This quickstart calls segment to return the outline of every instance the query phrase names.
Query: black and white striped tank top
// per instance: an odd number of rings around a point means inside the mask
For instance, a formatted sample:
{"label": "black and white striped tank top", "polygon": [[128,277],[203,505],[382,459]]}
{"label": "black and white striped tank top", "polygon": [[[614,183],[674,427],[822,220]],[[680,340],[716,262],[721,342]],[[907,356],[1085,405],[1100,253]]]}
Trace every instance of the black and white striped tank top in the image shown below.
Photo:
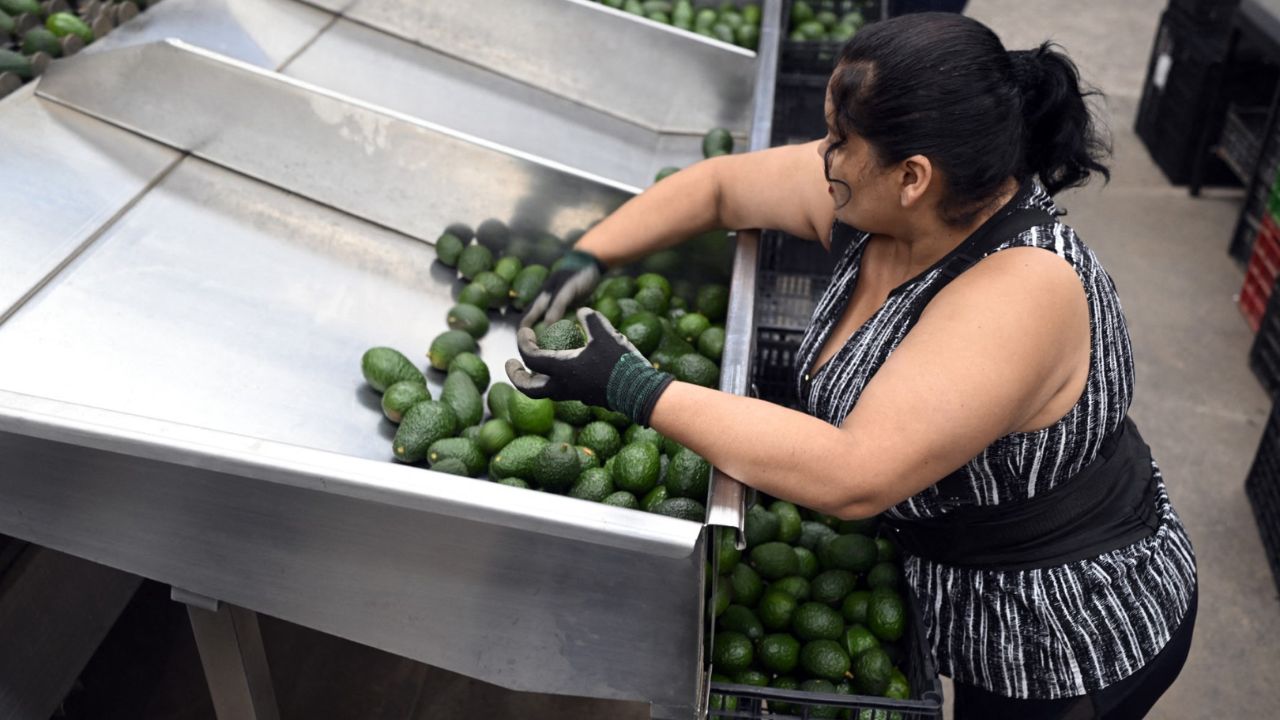
{"label": "black and white striped tank top", "polygon": [[[1045,569],[1010,571],[973,570],[906,557],[904,572],[921,605],[922,619],[942,674],[1008,697],[1052,699],[1075,696],[1106,687],[1138,670],[1163,647],[1184,616],[1196,583],[1193,549],[1157,472],[1159,527],[1153,536],[1094,558]],[[1040,431],[1003,436],[962,467],[973,504],[990,505],[1025,499],[1053,488],[1093,460],[1104,438],[1124,420],[1132,398],[1134,371],[1128,332],[1114,284],[1090,249],[1065,225],[1057,221],[1030,229],[1000,244],[993,252],[1023,246],[1047,249],[1071,264],[1083,284],[1089,308],[1092,344],[1090,368],[1085,391],[1076,405],[1055,424]],[[797,356],[799,398],[809,414],[839,426],[853,408],[865,386],[909,331],[909,312],[915,296],[944,279],[936,268],[899,287],[834,356],[810,378],[808,372],[851,298],[868,236],[838,223],[832,232],[832,248],[846,246],[837,260],[832,282],[817,306]],[[935,485],[891,508],[888,512],[903,518],[933,517],[943,513]],[[1058,212],[1049,195],[1037,184],[1021,205]]]}

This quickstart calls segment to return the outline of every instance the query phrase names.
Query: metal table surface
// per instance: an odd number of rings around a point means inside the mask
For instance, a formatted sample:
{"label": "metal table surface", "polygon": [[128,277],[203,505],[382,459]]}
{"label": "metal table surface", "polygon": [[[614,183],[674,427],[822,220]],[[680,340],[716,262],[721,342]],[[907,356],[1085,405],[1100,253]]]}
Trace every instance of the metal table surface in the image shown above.
{"label": "metal table surface", "polygon": [[[146,14],[151,20],[51,69],[40,82],[0,103],[0,177],[6,185],[40,188],[0,234],[0,358],[0,532],[511,688],[652,702],[654,717],[692,717],[706,701],[703,613],[707,535],[699,524],[453,477],[388,462],[390,427],[359,376],[359,353],[384,343],[420,358],[458,288],[426,244],[445,223],[500,217],[520,231],[564,233],[602,215],[627,196],[625,183],[440,127],[412,114],[419,105],[385,108],[267,71],[314,68],[317,82],[328,76],[322,58],[371,29],[286,0],[220,0],[205,5],[169,0]],[[755,235],[742,233],[736,258],[723,387],[744,393],[749,355]],[[715,523],[741,526],[742,487],[720,475],[709,503]],[[481,342],[495,378],[514,349],[511,318],[503,318]],[[391,44],[407,58],[394,78],[413,78],[424,48]],[[755,134],[766,139],[772,94],[755,97]],[[177,32],[232,59],[157,39]],[[214,17],[214,31],[188,34],[180,18]],[[273,18],[275,30],[261,31],[245,18]],[[771,91],[772,67],[757,67]]]}
{"label": "metal table surface", "polygon": [[167,0],[84,51],[88,56],[168,39],[178,40],[266,69],[275,70],[346,95],[599,176],[634,189],[648,186],[660,167],[688,165],[700,158],[701,135],[714,126],[727,127],[744,143],[750,128],[757,61],[754,53],[581,0],[485,0],[464,4],[377,0],[304,4],[298,0]]}

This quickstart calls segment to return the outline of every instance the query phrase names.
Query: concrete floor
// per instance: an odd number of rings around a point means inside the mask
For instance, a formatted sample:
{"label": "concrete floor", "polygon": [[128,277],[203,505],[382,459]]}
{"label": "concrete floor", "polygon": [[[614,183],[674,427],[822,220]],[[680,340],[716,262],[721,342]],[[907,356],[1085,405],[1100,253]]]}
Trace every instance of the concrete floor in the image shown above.
{"label": "concrete floor", "polygon": [[[1131,130],[1151,41],[1163,3],[1157,0],[972,0],[968,12],[992,26],[1010,48],[1029,48],[1049,37],[1061,43],[1079,64],[1086,79],[1108,94],[1103,113],[1112,129],[1115,152],[1112,181],[1069,193],[1062,198],[1071,222],[1102,259],[1118,285],[1135,344],[1138,384],[1133,413],[1161,464],[1175,504],[1190,530],[1200,566],[1200,611],[1191,657],[1181,677],[1152,712],[1154,719],[1273,717],[1280,706],[1280,685],[1272,676],[1280,667],[1280,605],[1242,485],[1271,405],[1246,365],[1252,336],[1233,302],[1243,275],[1225,251],[1240,203],[1240,191],[1211,192],[1197,200],[1167,183]],[[646,707],[513,693],[267,618],[263,623],[284,716],[377,719],[483,717],[540,720],[606,717],[628,720],[648,717]],[[158,617],[169,617],[149,651],[116,650],[121,656],[159,658],[154,672],[139,670],[137,683],[121,683],[118,672],[85,675],[85,688],[69,702],[67,717],[206,720],[212,712],[181,612],[156,589],[151,605],[135,610],[137,626],[154,628]],[[137,642],[139,631],[124,628],[114,642]],[[118,662],[109,653],[97,662],[108,667]]]}

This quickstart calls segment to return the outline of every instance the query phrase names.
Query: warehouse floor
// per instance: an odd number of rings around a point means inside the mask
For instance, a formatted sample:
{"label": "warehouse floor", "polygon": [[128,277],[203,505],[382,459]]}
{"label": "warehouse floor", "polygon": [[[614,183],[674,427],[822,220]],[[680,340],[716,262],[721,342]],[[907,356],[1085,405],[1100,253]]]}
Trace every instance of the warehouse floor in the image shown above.
{"label": "warehouse floor", "polygon": [[[1280,604],[1242,486],[1270,405],[1246,364],[1251,334],[1232,300],[1243,274],[1224,252],[1239,208],[1240,191],[1210,191],[1200,200],[1167,183],[1131,130],[1155,25],[1164,3],[1153,0],[1079,0],[1069,3],[1017,0],[972,0],[968,13],[990,24],[1012,48],[1027,48],[1049,36],[1063,44],[1080,65],[1085,77],[1105,91],[1115,150],[1113,182],[1070,193],[1063,198],[1071,222],[1102,259],[1119,287],[1135,345],[1139,384],[1132,413],[1164,469],[1170,492],[1192,535],[1200,565],[1200,613],[1191,657],[1180,679],[1151,714],[1155,718],[1272,717],[1280,706],[1280,641]],[[376,719],[477,718],[647,718],[646,707],[513,693],[268,618],[262,621],[284,718]],[[213,715],[182,609],[168,601],[163,588],[147,585],[65,704],[64,718],[203,719]]]}

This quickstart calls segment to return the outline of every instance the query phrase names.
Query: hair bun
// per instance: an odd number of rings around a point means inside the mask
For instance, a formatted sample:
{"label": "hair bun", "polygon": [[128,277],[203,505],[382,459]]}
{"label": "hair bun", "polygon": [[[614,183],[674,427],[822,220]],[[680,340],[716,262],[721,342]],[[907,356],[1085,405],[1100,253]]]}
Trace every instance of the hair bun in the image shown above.
{"label": "hair bun", "polygon": [[1009,51],[1009,56],[1013,71],[1013,79],[1020,90],[1025,94],[1038,88],[1043,82],[1045,69],[1042,59],[1042,52],[1046,48],[1042,47],[1032,50]]}

